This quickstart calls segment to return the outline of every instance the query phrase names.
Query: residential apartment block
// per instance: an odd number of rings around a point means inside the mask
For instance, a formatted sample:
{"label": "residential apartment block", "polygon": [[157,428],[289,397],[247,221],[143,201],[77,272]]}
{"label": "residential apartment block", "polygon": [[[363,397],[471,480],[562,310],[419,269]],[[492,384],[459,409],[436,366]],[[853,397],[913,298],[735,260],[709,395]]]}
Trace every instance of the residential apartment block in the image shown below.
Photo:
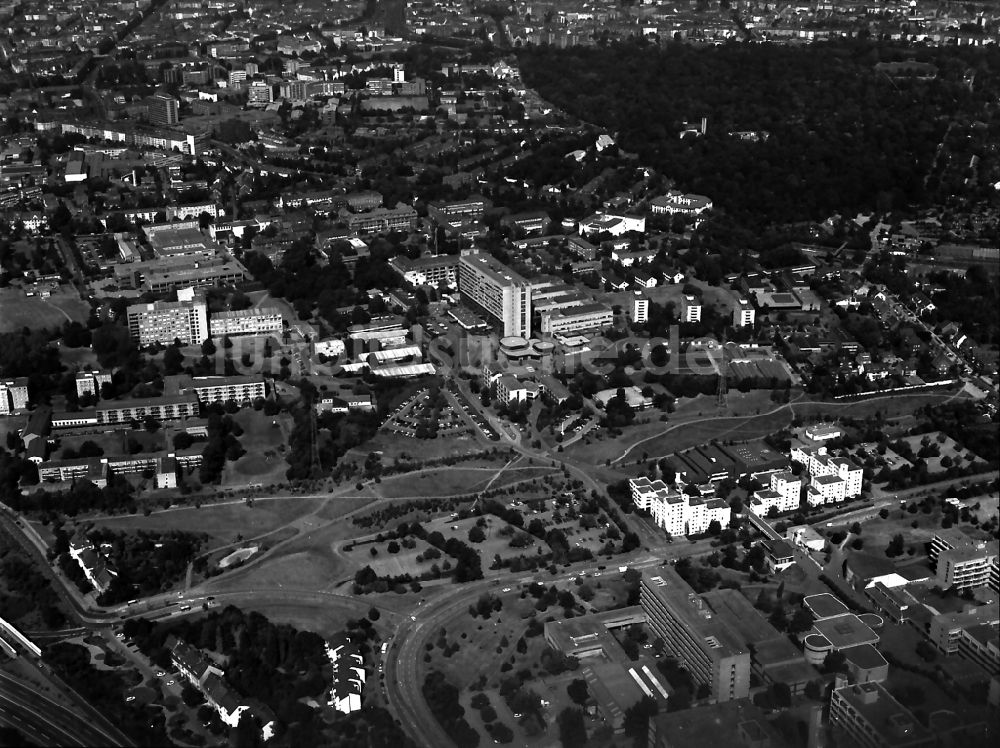
{"label": "residential apartment block", "polygon": [[700,298],[693,295],[687,294],[682,297],[681,312],[681,322],[700,322],[702,314],[702,306]]}
{"label": "residential apartment block", "polygon": [[261,307],[241,310],[213,313],[210,318],[210,333],[212,337],[251,335],[280,335],[283,329],[283,318],[280,310],[273,307]]}
{"label": "residential apartment block", "polygon": [[423,257],[413,260],[401,255],[392,258],[389,263],[392,268],[402,276],[405,281],[415,286],[424,285],[431,285],[437,287],[443,285],[451,287],[455,286],[458,274],[459,258],[454,255],[440,255]]}
{"label": "residential apartment block", "polygon": [[18,412],[27,408],[29,400],[28,397],[28,379],[24,377],[7,380],[0,380],[0,415],[9,415]]}
{"label": "residential apartment block", "polygon": [[746,298],[740,298],[733,307],[733,326],[737,328],[746,327],[752,327],[755,322],[755,309]]}
{"label": "residential apartment block", "polygon": [[76,390],[78,397],[83,397],[87,395],[100,396],[102,385],[111,383],[112,376],[109,372],[89,371],[83,371],[77,373],[75,378]]}
{"label": "residential apartment block", "polygon": [[713,208],[713,203],[711,199],[705,196],[694,194],[686,194],[672,190],[663,196],[654,198],[650,201],[650,210],[655,215],[671,215],[675,214],[696,215]]}
{"label": "residential apartment block", "polygon": [[632,299],[629,316],[633,323],[638,324],[642,324],[648,321],[649,299],[643,296],[641,292],[636,291]]}
{"label": "residential apartment block", "polygon": [[266,387],[263,375],[245,376],[192,377],[185,375],[168,376],[164,378],[164,394],[168,396],[183,396],[193,394],[201,404],[220,403],[231,401],[241,404],[247,404],[266,396]]}
{"label": "residential apartment block", "polygon": [[128,306],[127,316],[130,335],[142,346],[147,346],[157,343],[164,345],[172,345],[175,339],[186,345],[202,344],[209,336],[207,305],[204,297],[196,296],[190,300],[181,300],[174,302],[162,301]]}
{"label": "residential apartment block", "polygon": [[695,535],[707,532],[712,522],[717,521],[723,529],[729,526],[731,517],[731,509],[724,500],[711,497],[695,497],[685,495],[673,487],[669,487],[661,480],[651,481],[647,478],[641,477],[629,481],[632,498],[637,508],[649,511],[657,525],[673,536]]}
{"label": "residential apartment block", "polygon": [[641,581],[640,604],[646,614],[649,628],[665,643],[666,652],[677,659],[690,673],[696,683],[707,685],[715,702],[722,702],[749,697],[751,657],[742,637],[728,625],[713,615],[712,610],[671,567],[667,566],[654,573],[644,573]]}
{"label": "residential apartment block", "polygon": [[771,473],[769,488],[754,492],[752,507],[757,516],[766,516],[773,506],[779,513],[793,511],[799,508],[800,502],[802,479],[787,471]]}
{"label": "residential apartment block", "polygon": [[490,255],[477,252],[462,254],[459,264],[459,292],[463,301],[486,315],[499,324],[505,336],[531,337],[531,286],[525,279]]}
{"label": "residential apartment block", "polygon": [[346,635],[341,634],[332,638],[326,645],[326,653],[333,669],[333,679],[329,702],[337,711],[348,714],[361,709],[361,697],[366,679],[363,658],[359,650]]}
{"label": "residential apartment block", "polygon": [[837,503],[861,494],[863,482],[863,469],[848,458],[832,457],[828,455],[826,447],[808,447],[797,445],[792,447],[790,455],[792,460],[801,463],[809,473],[810,481],[806,497],[810,506],[818,506],[830,503]]}

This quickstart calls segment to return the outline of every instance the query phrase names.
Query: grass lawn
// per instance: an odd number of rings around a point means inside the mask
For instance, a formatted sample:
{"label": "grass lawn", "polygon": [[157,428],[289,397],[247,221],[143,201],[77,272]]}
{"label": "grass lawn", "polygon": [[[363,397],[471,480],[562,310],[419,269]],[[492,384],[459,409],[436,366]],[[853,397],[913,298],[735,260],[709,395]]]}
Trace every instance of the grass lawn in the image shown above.
{"label": "grass lawn", "polygon": [[[185,507],[155,512],[148,517],[137,515],[122,517],[112,517],[96,520],[97,525],[123,531],[150,530],[158,531],[181,530],[206,533],[212,536],[212,546],[224,545],[235,541],[237,534],[247,539],[268,533],[318,509],[325,500],[318,498],[288,497],[270,500],[256,499],[252,508],[242,502],[203,506],[199,508]],[[344,504],[345,512],[362,504]],[[341,500],[349,503],[354,500]]]}
{"label": "grass lawn", "polygon": [[47,299],[36,297],[26,297],[20,289],[10,287],[0,290],[0,332],[17,331],[26,326],[34,329],[45,328],[54,329],[60,327],[67,321],[86,322],[91,309],[70,286],[62,286]]}
{"label": "grass lawn", "polygon": [[389,466],[397,459],[426,461],[450,457],[459,457],[479,452],[488,448],[485,444],[469,436],[451,437],[440,437],[433,439],[418,439],[380,430],[373,439],[348,453],[347,458],[364,460],[370,452],[382,452],[382,463]]}

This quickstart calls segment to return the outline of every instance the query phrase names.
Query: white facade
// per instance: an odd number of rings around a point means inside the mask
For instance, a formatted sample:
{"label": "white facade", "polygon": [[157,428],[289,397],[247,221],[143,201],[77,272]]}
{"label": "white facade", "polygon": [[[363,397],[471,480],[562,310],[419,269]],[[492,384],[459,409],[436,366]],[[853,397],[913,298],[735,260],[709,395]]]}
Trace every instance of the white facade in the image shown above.
{"label": "white facade", "polygon": [[489,255],[478,253],[462,255],[459,265],[459,291],[462,298],[501,323],[504,336],[518,336],[528,338],[531,334],[531,286],[525,279]]}
{"label": "white facade", "polygon": [[731,517],[731,510],[727,503],[721,499],[692,497],[682,494],[673,487],[669,487],[661,480],[651,481],[647,478],[637,478],[629,481],[633,501],[638,508],[650,511],[655,523],[673,536],[702,534],[707,531],[713,521],[717,521],[722,529],[728,527]]}
{"label": "white facade", "polygon": [[702,307],[700,300],[695,295],[685,295],[682,300],[682,312],[681,319],[685,322],[697,322],[701,321]]}
{"label": "white facade", "polygon": [[754,497],[755,501],[754,510],[759,516],[765,516],[773,506],[780,512],[786,512],[793,511],[799,507],[802,479],[789,472],[772,473],[770,480],[770,488],[755,492]]}
{"label": "white facade", "polygon": [[281,334],[283,327],[283,318],[281,312],[276,308],[267,307],[223,312],[212,314],[210,322],[210,332],[213,337],[228,336]]}
{"label": "white facade", "polygon": [[147,346],[156,343],[171,345],[176,338],[186,345],[202,344],[209,336],[207,305],[203,297],[197,296],[189,301],[165,302],[156,302],[129,306],[127,312],[128,323],[131,336],[138,341],[140,346]]}
{"label": "white facade", "polygon": [[712,200],[705,196],[694,194],[686,194],[672,190],[664,196],[655,198],[649,202],[652,214],[664,215],[683,214],[696,215],[713,208]]}
{"label": "white facade", "polygon": [[638,292],[633,296],[630,316],[633,322],[639,324],[648,322],[649,299],[644,297]]}
{"label": "white facade", "polygon": [[106,372],[84,371],[76,374],[76,389],[78,397],[82,397],[86,395],[100,395],[102,386],[106,383],[111,384],[112,375]]}

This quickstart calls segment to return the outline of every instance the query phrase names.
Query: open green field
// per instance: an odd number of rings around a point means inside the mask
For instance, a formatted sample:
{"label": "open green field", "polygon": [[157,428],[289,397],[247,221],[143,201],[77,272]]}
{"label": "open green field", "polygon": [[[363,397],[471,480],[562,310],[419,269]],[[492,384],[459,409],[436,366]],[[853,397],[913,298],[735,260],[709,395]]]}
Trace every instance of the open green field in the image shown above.
{"label": "open green field", "polygon": [[26,327],[34,329],[47,328],[52,329],[60,327],[67,321],[85,322],[90,314],[90,306],[79,297],[75,290],[65,285],[46,299],[35,297],[26,297],[20,289],[10,287],[0,290],[0,332],[16,331]]}
{"label": "open green field", "polygon": [[490,447],[470,436],[448,437],[441,437],[433,439],[418,439],[380,430],[371,441],[347,453],[347,457],[363,461],[370,452],[382,452],[382,463],[389,466],[397,459],[403,459],[407,461],[423,461],[474,454]]}
{"label": "open green field", "polygon": [[495,468],[442,467],[429,469],[424,472],[398,475],[385,478],[375,488],[382,497],[389,498],[427,497],[451,496],[471,493],[484,487],[495,474],[500,465]]}
{"label": "open green field", "polygon": [[[96,520],[97,525],[120,531],[150,530],[155,531],[182,530],[206,533],[213,537],[213,545],[222,545],[235,542],[237,534],[247,539],[269,533],[282,526],[311,513],[321,507],[325,499],[317,498],[287,497],[274,499],[256,499],[250,508],[243,502],[207,505],[200,508],[183,507],[155,512],[148,516],[135,515],[122,517],[112,517]],[[345,512],[363,505],[359,500],[342,499]]]}
{"label": "open green field", "polygon": [[862,418],[880,412],[884,418],[894,418],[911,416],[916,410],[927,405],[939,404],[955,397],[954,391],[939,390],[932,392],[888,395],[862,400],[843,402],[822,402],[812,401],[793,404],[795,414],[805,418],[813,418],[818,417],[822,420],[841,417]]}
{"label": "open green field", "polygon": [[[416,560],[420,555],[431,546],[425,541],[417,538],[410,538],[416,545],[411,549],[403,547],[396,553],[390,553],[387,547],[389,543],[364,543],[354,546],[349,552],[343,545],[338,551],[350,565],[359,569],[368,564],[378,576],[396,576],[407,574],[418,576],[430,570],[434,563],[440,564],[444,557],[436,560]],[[378,552],[378,556],[372,556],[371,551],[374,547]]]}

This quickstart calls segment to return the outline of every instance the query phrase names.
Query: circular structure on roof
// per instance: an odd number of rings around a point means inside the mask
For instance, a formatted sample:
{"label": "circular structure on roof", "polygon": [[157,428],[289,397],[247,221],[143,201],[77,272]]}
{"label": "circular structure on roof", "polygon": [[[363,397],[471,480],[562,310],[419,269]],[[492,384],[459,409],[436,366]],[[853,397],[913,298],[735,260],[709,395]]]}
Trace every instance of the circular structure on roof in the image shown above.
{"label": "circular structure on roof", "polygon": [[873,613],[863,613],[858,615],[858,618],[866,625],[874,631],[883,627],[884,621],[882,617]]}
{"label": "circular structure on roof", "polygon": [[809,634],[804,641],[804,653],[807,661],[813,665],[818,665],[822,664],[826,656],[833,648],[831,643],[826,637],[819,634]]}
{"label": "circular structure on roof", "polygon": [[552,352],[555,348],[555,344],[550,341],[533,341],[532,344],[533,348],[540,354],[547,354]]}

